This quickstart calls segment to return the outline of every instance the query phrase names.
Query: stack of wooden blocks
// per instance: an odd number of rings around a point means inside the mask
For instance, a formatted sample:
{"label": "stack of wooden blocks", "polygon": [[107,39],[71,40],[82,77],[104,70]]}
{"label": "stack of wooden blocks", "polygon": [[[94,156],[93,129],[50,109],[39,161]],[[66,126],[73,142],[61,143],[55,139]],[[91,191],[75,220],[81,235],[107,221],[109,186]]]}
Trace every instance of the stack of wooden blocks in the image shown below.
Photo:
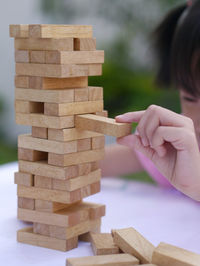
{"label": "stack of wooden blocks", "polygon": [[15,173],[15,182],[18,186],[17,192],[18,198],[18,219],[25,221],[32,222],[34,226],[17,231],[17,238],[19,242],[65,251],[77,247],[78,237],[83,236],[88,232],[100,232],[101,219],[105,214],[105,205],[83,202],[82,199],[96,193],[100,192],[100,184],[101,172],[97,163],[104,157],[104,133],[110,133],[117,126],[114,134],[118,136],[130,133],[130,126],[116,123],[111,119],[107,118],[107,112],[103,110],[103,87],[88,87],[88,76],[101,75],[104,58],[104,51],[96,50],[96,41],[92,36],[92,26],[64,25],[10,25],[10,36],[15,38],[15,59],[16,63],[15,90],[15,99],[16,121],[19,124],[32,126],[32,133],[18,136],[18,147],[19,172]]}

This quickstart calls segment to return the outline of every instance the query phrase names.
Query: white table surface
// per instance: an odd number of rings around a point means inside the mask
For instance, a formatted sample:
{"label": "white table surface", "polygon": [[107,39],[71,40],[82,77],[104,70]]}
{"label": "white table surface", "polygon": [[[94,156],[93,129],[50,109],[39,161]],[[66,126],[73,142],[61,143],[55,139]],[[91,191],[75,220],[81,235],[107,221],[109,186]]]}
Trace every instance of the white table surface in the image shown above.
{"label": "white table surface", "polygon": [[[147,238],[155,245],[162,241],[182,247],[198,253],[200,253],[200,203],[197,203],[185,197],[173,190],[167,190],[159,188],[153,185],[113,178],[106,178],[102,180],[102,191],[94,196],[87,198],[88,201],[106,204],[107,208],[107,214],[103,219],[102,232],[110,232],[111,229],[123,228],[132,226]],[[78,248],[67,252],[56,251],[19,243],[16,242],[16,230],[28,226],[24,222],[18,221],[16,217],[16,208],[17,204],[16,187],[13,183],[13,174],[17,169],[17,162],[0,166],[0,261],[0,265],[8,265],[13,266],[17,265],[24,266],[30,265],[55,266],[65,265],[66,258],[92,255],[90,244],[80,242]]]}

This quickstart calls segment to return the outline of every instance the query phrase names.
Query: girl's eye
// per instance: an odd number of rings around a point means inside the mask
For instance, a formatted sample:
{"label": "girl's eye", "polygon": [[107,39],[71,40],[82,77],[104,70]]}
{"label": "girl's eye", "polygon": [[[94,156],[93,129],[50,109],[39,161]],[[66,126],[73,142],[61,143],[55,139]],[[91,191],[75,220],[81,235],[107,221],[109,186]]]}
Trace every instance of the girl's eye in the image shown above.
{"label": "girl's eye", "polygon": [[197,100],[193,98],[190,98],[185,96],[182,98],[186,101],[191,102],[197,102]]}

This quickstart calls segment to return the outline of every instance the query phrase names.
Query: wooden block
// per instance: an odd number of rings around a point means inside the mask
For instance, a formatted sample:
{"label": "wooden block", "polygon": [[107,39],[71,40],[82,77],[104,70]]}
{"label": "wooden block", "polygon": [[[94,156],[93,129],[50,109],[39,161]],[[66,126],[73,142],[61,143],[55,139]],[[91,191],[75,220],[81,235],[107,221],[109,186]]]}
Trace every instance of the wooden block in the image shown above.
{"label": "wooden block", "polygon": [[[77,152],[77,141],[61,142],[43,139],[37,138],[32,137],[30,134],[26,134],[18,136],[18,146],[19,148],[30,149],[39,151],[56,153],[61,154],[69,154]],[[36,160],[44,160],[48,158],[46,157],[44,157],[46,158]]]}
{"label": "wooden block", "polygon": [[29,86],[29,77],[27,76],[15,76],[15,87],[24,88],[28,88]]}
{"label": "wooden block", "polygon": [[55,25],[41,24],[35,25],[37,24],[33,25],[29,25],[29,37],[36,38],[70,38],[70,37],[74,38],[78,37],[79,38],[92,38],[92,26],[86,25]]}
{"label": "wooden block", "polygon": [[96,50],[96,38],[74,38],[74,50],[77,51],[92,51]]}
{"label": "wooden block", "polygon": [[88,89],[88,93],[89,101],[96,101],[103,100],[103,88],[101,87],[93,87],[89,86]]}
{"label": "wooden block", "polygon": [[86,130],[88,130],[100,133],[117,137],[120,137],[125,136],[131,134],[131,124],[129,123],[117,123],[114,119],[98,116],[92,114],[89,114],[85,115],[77,115],[75,119],[75,127],[79,129]]}
{"label": "wooden block", "polygon": [[71,51],[46,51],[46,64],[100,64],[104,63],[104,51],[100,50],[95,50],[97,51]]}
{"label": "wooden block", "polygon": [[50,129],[49,127],[48,132],[48,139],[53,140],[65,142],[66,141],[78,140],[91,138],[94,137],[102,136],[102,134],[85,130],[80,130],[75,128],[61,129]]}
{"label": "wooden block", "polygon": [[29,63],[30,61],[29,51],[27,50],[15,50],[15,62],[20,63]]}
{"label": "wooden block", "polygon": [[83,187],[79,190],[81,190],[81,198],[83,198],[87,197],[91,195],[93,195],[100,192],[101,188],[101,183],[99,182],[95,183],[94,183],[90,185]]}
{"label": "wooden block", "polygon": [[97,170],[89,173],[89,174],[82,176],[77,177],[67,180],[63,180],[53,179],[52,182],[52,188],[58,190],[60,190],[73,191],[91,184],[96,183],[101,180],[101,170],[99,169]]}
{"label": "wooden block", "polygon": [[93,162],[91,164],[91,171],[94,171],[98,169],[99,167],[100,169],[99,162],[97,161]]}
{"label": "wooden block", "polygon": [[106,209],[105,205],[100,204],[96,204],[96,206],[92,205],[94,206],[91,206],[90,211],[90,219],[95,220],[100,218],[101,217],[105,216],[106,210]]}
{"label": "wooden block", "polygon": [[44,152],[40,151],[33,150],[31,149],[23,148],[19,147],[18,150],[18,159],[21,160],[29,161],[33,162],[43,160],[47,160],[48,154]]}
{"label": "wooden block", "polygon": [[19,38],[21,39],[16,38],[15,41],[15,49],[20,50],[36,50],[43,51],[50,50],[69,51],[73,51],[73,38],[63,38],[56,39],[50,38],[52,39],[46,38],[47,39],[43,38],[39,39],[40,38],[34,39],[36,38]]}
{"label": "wooden block", "polygon": [[48,129],[46,128],[36,127],[32,127],[32,137],[37,138],[48,139]]}
{"label": "wooden block", "polygon": [[63,251],[67,251],[77,247],[78,243],[78,238],[76,237],[72,239],[68,240],[63,240],[37,234],[34,234],[33,232],[33,228],[25,228],[21,230],[18,230],[17,235],[17,241],[23,243],[29,244],[42,247],[53,249]]}
{"label": "wooden block", "polygon": [[92,146],[92,143],[91,138],[85,138],[87,139],[83,139],[77,140],[77,150],[78,152],[83,151],[91,150]]}
{"label": "wooden block", "polygon": [[193,266],[200,265],[200,254],[197,254],[187,250],[171,245],[164,243],[160,243],[156,248],[153,253],[152,259],[152,263],[153,263],[164,266],[168,265],[181,266]]}
{"label": "wooden block", "polygon": [[26,63],[16,63],[16,75],[35,76],[49,77],[56,78],[68,78],[72,77],[93,76],[97,76],[102,75],[102,65],[100,64],[84,64],[68,65],[50,64],[46,64]]}
{"label": "wooden block", "polygon": [[13,25],[9,25],[10,37],[19,38],[25,38],[29,37],[29,25],[11,24]]}
{"label": "wooden block", "polygon": [[15,103],[15,112],[18,113],[24,113],[28,114],[33,113],[40,113],[44,114],[44,103],[38,102],[32,102],[21,100],[16,100]]}
{"label": "wooden block", "polygon": [[74,205],[77,205],[81,203],[81,201],[79,201],[73,204],[66,204],[55,202],[43,200],[35,200],[35,210],[41,212],[48,212],[52,213],[60,210],[70,208]]}
{"label": "wooden block", "polygon": [[16,113],[16,123],[22,125],[26,125],[39,127],[50,128],[62,129],[63,128],[70,128],[74,127],[74,116],[62,116],[64,117],[49,116],[42,114],[30,114]]}
{"label": "wooden block", "polygon": [[14,177],[14,183],[20,185],[27,186],[29,187],[34,185],[34,176],[32,174],[28,173],[19,172],[15,172]]}
{"label": "wooden block", "polygon": [[[78,166],[78,174],[79,172],[78,176],[81,176],[89,174],[92,170],[91,164],[93,163],[88,162],[90,163],[86,163],[80,164]],[[95,170],[97,170],[96,168]]]}
{"label": "wooden block", "polygon": [[34,178],[34,186],[37,187],[41,188],[52,189],[52,178],[42,176],[38,175],[35,175]]}
{"label": "wooden block", "polygon": [[35,162],[31,162],[20,160],[19,163],[19,168],[21,172],[26,172],[35,175],[39,175],[54,178],[64,180],[72,178],[79,176],[79,167],[78,165],[74,165],[66,167],[60,167],[48,165],[47,161]]}
{"label": "wooden block", "polygon": [[83,242],[91,242],[91,233],[100,233],[101,231],[101,224],[98,226],[97,224],[96,228],[94,228],[88,232],[80,235],[78,237],[79,240]]}
{"label": "wooden block", "polygon": [[15,99],[20,100],[36,102],[42,103],[40,102],[55,103],[70,103],[74,101],[74,91],[73,89],[65,90],[44,90],[30,89],[16,88],[15,91]]}
{"label": "wooden block", "polygon": [[108,111],[106,110],[104,110],[100,112],[99,112],[94,113],[98,116],[108,117]]}
{"label": "wooden block", "polygon": [[35,208],[35,201],[34,199],[26,198],[18,197],[18,208],[27,209],[34,210]]}
{"label": "wooden block", "polygon": [[88,88],[82,88],[78,89],[78,88],[74,90],[74,101],[77,102],[81,102],[88,101],[89,97],[88,99]]}
{"label": "wooden block", "polygon": [[[44,224],[49,225],[53,225],[63,227],[68,227],[76,225],[82,223],[80,222],[88,221],[90,216],[90,211],[91,207],[95,207],[95,205],[97,205],[96,208],[98,208],[97,204],[93,204],[85,202],[81,202],[83,203],[73,205],[64,209],[61,209],[54,212],[44,212],[40,209],[39,211],[34,210],[30,210],[18,208],[18,219],[31,222]],[[38,204],[38,200],[36,200],[37,205]],[[38,207],[36,204],[36,208]],[[43,209],[45,209],[45,207],[42,208]],[[98,219],[101,218],[100,216]]]}
{"label": "wooden block", "polygon": [[68,78],[61,78],[63,79],[58,78],[54,78],[36,77],[30,76],[29,79],[29,85],[27,88],[39,89],[52,90],[57,90],[73,88],[83,88],[88,87],[88,77],[84,77]]}
{"label": "wooden block", "polygon": [[112,235],[108,233],[104,233],[100,234],[91,234],[91,243],[94,254],[95,255],[102,255],[115,254],[119,254],[120,252],[120,251],[116,244],[114,243]]}
{"label": "wooden block", "polygon": [[129,254],[113,254],[111,255],[90,256],[77,258],[73,258],[67,259],[66,266],[105,266],[103,265],[110,266],[127,266],[138,265],[139,263],[139,261],[134,257]]}
{"label": "wooden block", "polygon": [[80,152],[68,154],[60,155],[62,154],[49,153],[48,156],[48,164],[52,165],[63,166],[67,166],[79,164],[84,163],[101,160],[104,156],[104,149],[99,149],[101,150],[93,150]]}
{"label": "wooden block", "polygon": [[141,235],[133,228],[124,228],[126,229],[112,230],[112,232],[115,244],[125,253],[128,253],[133,255],[139,259],[141,264],[142,263],[151,263],[152,257],[153,252],[155,248],[152,244]]}
{"label": "wooden block", "polygon": [[29,62],[32,63],[39,63],[44,64],[46,61],[46,52],[44,51],[30,51],[30,57]]}
{"label": "wooden block", "polygon": [[103,110],[103,101],[86,101],[84,102],[65,103],[45,103],[44,106],[44,114],[48,115],[57,116],[63,116],[70,115],[81,114],[90,113]]}
{"label": "wooden block", "polygon": [[105,144],[105,137],[103,136],[99,136],[97,137],[93,137],[92,140],[92,149],[99,149],[104,148]]}

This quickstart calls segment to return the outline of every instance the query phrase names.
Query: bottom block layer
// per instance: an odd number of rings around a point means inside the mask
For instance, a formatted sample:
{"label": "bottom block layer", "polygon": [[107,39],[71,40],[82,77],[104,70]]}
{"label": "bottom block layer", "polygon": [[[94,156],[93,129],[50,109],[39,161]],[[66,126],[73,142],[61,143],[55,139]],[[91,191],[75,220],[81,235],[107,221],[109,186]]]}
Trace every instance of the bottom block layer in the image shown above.
{"label": "bottom block layer", "polygon": [[33,229],[32,227],[28,227],[17,231],[17,241],[23,243],[41,247],[63,251],[67,251],[76,248],[78,245],[78,237],[76,237],[66,240],[58,239],[51,237],[41,235],[33,233]]}

